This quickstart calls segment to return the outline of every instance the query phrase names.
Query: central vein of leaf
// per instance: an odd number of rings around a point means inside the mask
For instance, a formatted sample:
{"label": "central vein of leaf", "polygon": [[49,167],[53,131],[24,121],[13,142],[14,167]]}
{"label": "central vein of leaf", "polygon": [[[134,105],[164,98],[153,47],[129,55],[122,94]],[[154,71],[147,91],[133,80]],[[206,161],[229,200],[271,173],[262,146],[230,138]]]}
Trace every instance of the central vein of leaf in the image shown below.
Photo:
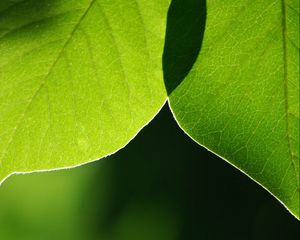
{"label": "central vein of leaf", "polygon": [[84,12],[83,13],[76,24],[73,29],[68,36],[66,40],[53,63],[50,67],[48,71],[43,78],[40,85],[31,98],[25,110],[21,116],[20,117],[10,137],[6,148],[3,152],[0,159],[0,164],[2,159],[3,160],[6,155],[10,145],[12,144],[14,137],[21,125],[26,115],[33,103],[35,98],[36,98],[43,87],[44,87],[47,80],[50,74],[62,56],[67,46],[70,42],[72,38],[72,37],[78,28],[80,24],[85,17],[89,11],[90,9],[96,1],[97,0],[91,0],[91,1]]}
{"label": "central vein of leaf", "polygon": [[299,183],[298,172],[296,168],[296,165],[294,161],[294,157],[292,149],[291,142],[289,119],[289,109],[288,88],[288,71],[287,58],[288,60],[287,51],[287,25],[286,20],[287,16],[286,7],[286,0],[281,0],[282,21],[282,31],[283,51],[283,56],[284,84],[284,89],[285,105],[286,115],[285,113],[286,119],[286,123],[287,137],[289,152],[291,158],[292,164],[296,174],[297,182],[298,187],[299,187]]}

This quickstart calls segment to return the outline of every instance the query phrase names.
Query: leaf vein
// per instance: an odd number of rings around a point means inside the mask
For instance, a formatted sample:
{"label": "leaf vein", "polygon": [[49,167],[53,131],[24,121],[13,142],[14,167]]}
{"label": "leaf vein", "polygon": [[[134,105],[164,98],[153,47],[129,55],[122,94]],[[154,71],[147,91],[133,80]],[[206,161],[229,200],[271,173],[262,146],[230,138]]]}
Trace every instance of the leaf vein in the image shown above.
{"label": "leaf vein", "polygon": [[299,188],[299,182],[298,173],[296,168],[296,164],[294,161],[294,155],[292,150],[291,141],[290,131],[289,118],[289,114],[288,83],[288,65],[287,60],[288,62],[287,43],[288,38],[287,33],[287,25],[286,20],[287,16],[287,11],[286,9],[287,5],[286,0],[281,0],[282,21],[282,37],[283,57],[283,68],[284,88],[285,108],[286,123],[286,127],[287,135],[286,133],[287,138],[289,154],[292,162],[293,168],[295,172],[297,181],[297,185]]}
{"label": "leaf vein", "polygon": [[8,141],[7,145],[5,149],[2,153],[0,160],[0,164],[8,152],[8,150],[13,141],[14,138],[17,132],[25,118],[25,117],[33,103],[36,98],[45,85],[46,82],[50,74],[62,56],[67,46],[70,42],[72,38],[72,37],[78,28],[80,24],[87,14],[89,10],[96,1],[97,0],[91,0],[91,1],[76,24],[66,40],[64,45],[62,47],[60,52],[59,52],[57,57],[52,64],[42,80],[41,83],[37,89],[34,93],[26,107],[23,113],[20,117],[15,127],[12,132],[11,136]]}

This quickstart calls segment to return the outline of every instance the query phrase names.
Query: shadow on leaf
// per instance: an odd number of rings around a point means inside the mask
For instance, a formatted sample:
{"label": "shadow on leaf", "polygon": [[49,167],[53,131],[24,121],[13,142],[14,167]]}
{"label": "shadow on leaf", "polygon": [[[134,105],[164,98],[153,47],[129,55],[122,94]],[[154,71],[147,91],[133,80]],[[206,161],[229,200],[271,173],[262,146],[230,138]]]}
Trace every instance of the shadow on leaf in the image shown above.
{"label": "shadow on leaf", "polygon": [[190,71],[200,51],[204,34],[206,18],[206,0],[173,0],[170,6],[168,14],[164,53],[163,56],[163,67],[165,84],[168,95],[176,88]]}

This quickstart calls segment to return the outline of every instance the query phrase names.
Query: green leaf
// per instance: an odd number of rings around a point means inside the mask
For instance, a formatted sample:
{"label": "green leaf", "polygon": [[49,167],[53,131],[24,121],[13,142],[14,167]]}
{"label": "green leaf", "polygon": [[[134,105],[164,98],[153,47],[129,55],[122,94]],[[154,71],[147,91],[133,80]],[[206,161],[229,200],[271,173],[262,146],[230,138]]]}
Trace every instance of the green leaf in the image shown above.
{"label": "green leaf", "polygon": [[0,4],[0,181],[13,172],[24,172],[51,169],[77,165],[103,157],[116,151],[128,143],[144,125],[148,123],[158,111],[166,100],[166,93],[164,85],[161,59],[164,43],[164,37],[169,0],[114,0],[46,0],[42,1],[34,0],[2,0]]}
{"label": "green leaf", "polygon": [[297,0],[233,1],[225,1],[217,0],[207,2],[207,11],[206,28],[201,50],[196,62],[188,76],[182,81],[170,95],[170,104],[180,126],[196,141],[222,157],[238,168],[263,186],[284,204],[299,219],[299,47],[299,5]]}

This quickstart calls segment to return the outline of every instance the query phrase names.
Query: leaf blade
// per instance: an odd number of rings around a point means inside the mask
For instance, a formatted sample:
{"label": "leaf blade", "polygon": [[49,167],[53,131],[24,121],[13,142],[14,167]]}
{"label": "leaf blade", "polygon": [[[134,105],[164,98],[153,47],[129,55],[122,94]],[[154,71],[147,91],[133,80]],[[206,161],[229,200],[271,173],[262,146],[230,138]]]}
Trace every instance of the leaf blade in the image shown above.
{"label": "leaf blade", "polygon": [[116,151],[128,143],[144,125],[149,122],[165,102],[166,94],[163,82],[160,58],[164,41],[162,37],[165,30],[165,20],[169,1],[150,2],[144,1],[110,1],[86,0],[65,2],[60,0],[39,2],[32,0],[9,5],[10,1],[4,1],[0,18],[1,33],[0,48],[0,80],[0,130],[2,137],[0,141],[0,175],[2,179],[12,172],[26,172],[51,169],[77,165],[103,157]]}
{"label": "leaf blade", "polygon": [[[290,11],[285,14],[287,6],[293,4],[297,7],[296,1],[266,1],[262,2],[256,1],[230,1],[225,3],[221,1],[207,2],[207,23],[201,51],[193,68],[187,77],[170,95],[170,105],[180,126],[197,142],[215,152],[265,187],[287,207],[293,214],[299,218],[299,156],[299,97],[297,93],[299,89],[298,77],[299,73],[299,40],[297,40],[299,25],[298,14],[291,15]],[[294,40],[296,48],[286,41],[288,54],[284,53],[284,31]],[[289,62],[285,65],[285,56]],[[295,116],[293,121],[289,115]],[[286,30],[284,24],[288,24]],[[292,103],[286,106],[288,101]]]}

